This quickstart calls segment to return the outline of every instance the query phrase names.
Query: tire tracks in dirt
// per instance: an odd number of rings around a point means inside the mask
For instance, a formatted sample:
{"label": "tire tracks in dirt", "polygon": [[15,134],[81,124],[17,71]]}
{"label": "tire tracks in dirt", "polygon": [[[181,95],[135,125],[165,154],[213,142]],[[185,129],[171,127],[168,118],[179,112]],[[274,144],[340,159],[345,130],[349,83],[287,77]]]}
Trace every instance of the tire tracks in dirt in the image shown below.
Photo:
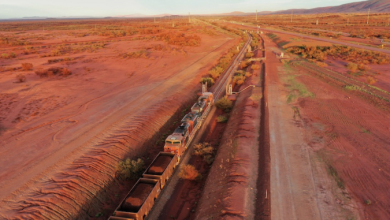
{"label": "tire tracks in dirt", "polygon": [[[126,112],[125,115],[119,117],[108,125],[104,130],[100,131],[86,142],[82,140],[89,136],[85,134],[80,134],[78,138],[72,140],[66,145],[45,161],[41,161],[39,170],[46,170],[30,180],[29,183],[17,191],[19,192],[7,198],[5,203],[13,207],[17,207],[22,203],[31,202],[32,204],[37,203],[36,197],[40,197],[39,203],[43,208],[42,210],[36,209],[34,205],[23,207],[25,214],[19,213],[21,217],[27,217],[49,212],[48,216],[55,216],[60,219],[68,215],[73,216],[79,211],[84,209],[82,203],[97,197],[101,189],[105,187],[113,180],[113,176],[116,163],[119,159],[129,151],[129,145],[133,149],[133,153],[138,153],[145,149],[134,149],[134,146],[139,146],[147,142],[164,122],[170,118],[171,112],[175,110],[171,106],[175,103],[173,99],[159,99],[153,102],[156,98],[156,92],[152,89],[147,93],[136,103],[139,108],[134,108],[135,103],[128,104],[119,111]],[[219,47],[208,53],[183,70],[180,70],[181,74],[173,76],[177,82],[187,82],[194,77],[187,72],[199,70],[197,68],[202,66],[201,60],[210,60],[210,58],[217,55],[216,51],[230,41],[227,41]],[[45,208],[45,203],[49,204],[52,199],[62,204],[67,203],[52,197],[57,193],[65,196],[73,206],[62,210],[60,215],[50,211],[50,206]],[[62,183],[52,185],[47,183],[48,178],[63,179],[70,179],[75,181],[68,180]],[[170,82],[159,83],[159,91],[169,91],[172,86]],[[44,195],[35,189],[53,188],[53,192]],[[188,91],[187,84],[182,83],[176,90]],[[80,189],[80,185],[85,185],[84,189],[75,194],[71,189]],[[99,176],[100,181],[96,184],[97,179],[88,179],[89,176]],[[93,207],[86,207],[87,211],[83,211],[87,215]],[[18,184],[12,184],[12,188],[17,189],[21,182]],[[99,122],[100,126],[109,122]],[[35,195],[26,200],[27,195]],[[145,111],[143,109],[147,106],[152,106]],[[158,118],[152,117],[154,115],[160,115]],[[104,170],[104,175],[100,172]],[[158,92],[162,96],[166,96]],[[4,201],[2,206],[4,209]]]}

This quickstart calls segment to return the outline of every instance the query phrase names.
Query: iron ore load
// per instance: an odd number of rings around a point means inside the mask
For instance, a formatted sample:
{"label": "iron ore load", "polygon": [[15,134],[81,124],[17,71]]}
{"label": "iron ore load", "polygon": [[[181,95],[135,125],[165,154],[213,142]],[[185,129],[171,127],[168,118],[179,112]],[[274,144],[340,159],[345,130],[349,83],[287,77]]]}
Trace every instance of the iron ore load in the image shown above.
{"label": "iron ore load", "polygon": [[171,135],[167,137],[165,142],[164,151],[159,153],[146,170],[143,175],[137,182],[122,201],[113,214],[109,219],[112,220],[143,220],[147,215],[153,206],[156,199],[174,171],[175,167],[179,164],[180,158],[188,147],[200,126],[208,114],[214,101],[213,93],[209,92],[204,92],[198,99],[198,101],[192,106],[191,111],[183,117],[180,124]]}

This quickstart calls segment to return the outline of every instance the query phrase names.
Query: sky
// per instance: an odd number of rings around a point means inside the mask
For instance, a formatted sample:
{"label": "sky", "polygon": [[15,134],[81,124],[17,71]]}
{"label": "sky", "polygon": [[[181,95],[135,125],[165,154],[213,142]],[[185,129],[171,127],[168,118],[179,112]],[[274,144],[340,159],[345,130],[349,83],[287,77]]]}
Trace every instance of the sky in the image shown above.
{"label": "sky", "polygon": [[225,13],[236,11],[249,12],[253,12],[257,9],[259,11],[273,11],[289,9],[307,8],[311,8],[327,6],[334,6],[352,2],[363,1],[361,0],[59,0],[0,0],[0,19],[17,18],[37,16],[42,17],[57,17],[86,16],[99,17],[116,16],[136,14],[152,15],[165,14],[188,14],[189,11],[192,14],[202,14]]}

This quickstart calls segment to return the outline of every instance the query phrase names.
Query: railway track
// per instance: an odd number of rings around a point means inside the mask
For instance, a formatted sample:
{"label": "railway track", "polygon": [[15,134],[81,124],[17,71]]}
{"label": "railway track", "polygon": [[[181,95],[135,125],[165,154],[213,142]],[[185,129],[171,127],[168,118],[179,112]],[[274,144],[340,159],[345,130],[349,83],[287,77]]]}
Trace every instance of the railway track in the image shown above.
{"label": "railway track", "polygon": [[216,99],[220,98],[223,93],[225,88],[226,88],[227,84],[237,68],[237,65],[242,58],[244,57],[246,49],[251,42],[252,41],[252,37],[249,35],[248,34],[248,39],[247,41],[241,49],[239,53],[233,61],[231,65],[229,67],[225,72],[222,77],[219,81],[217,85],[213,90],[214,95],[215,99]]}
{"label": "railway track", "polygon": [[[123,205],[129,204],[131,203],[125,203],[127,199],[131,199],[130,194],[135,193],[134,187],[138,187],[142,181],[149,181],[146,179],[140,179],[129,193],[125,200],[123,200],[112,217],[109,219],[121,219],[130,217],[137,220],[141,219],[158,219],[159,215],[173,193],[179,180],[178,173],[180,169],[176,168],[171,177],[164,177],[164,180],[159,179],[165,183],[165,187],[160,190],[160,182],[155,182],[152,193],[147,197],[144,204],[136,210],[140,210],[136,212],[123,211]],[[214,115],[216,109],[211,105],[211,101],[205,109],[200,121],[191,132],[185,147],[187,149],[181,157],[179,162],[177,163],[179,167],[187,164],[191,157],[193,148],[189,147],[192,144],[199,142],[206,130],[207,126],[211,119],[208,115]],[[229,67],[222,76],[212,91],[214,95],[214,99],[218,99],[222,96],[226,86],[237,67],[238,61],[244,57],[246,50],[252,39],[248,34],[248,39]],[[151,167],[149,167],[146,172],[148,172]],[[163,172],[161,176],[165,176]],[[201,126],[202,124],[206,126]]]}

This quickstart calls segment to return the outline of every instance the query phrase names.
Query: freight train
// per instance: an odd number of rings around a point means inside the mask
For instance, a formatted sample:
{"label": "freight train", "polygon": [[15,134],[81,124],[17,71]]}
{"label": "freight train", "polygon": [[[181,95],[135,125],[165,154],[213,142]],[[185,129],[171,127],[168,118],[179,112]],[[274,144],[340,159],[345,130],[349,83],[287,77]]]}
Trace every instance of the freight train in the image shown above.
{"label": "freight train", "polygon": [[159,153],[134,186],[123,200],[109,219],[110,220],[143,220],[152,208],[155,201],[168,180],[173,173],[175,168],[179,163],[181,157],[184,153],[207,116],[214,102],[214,97],[212,92],[203,92],[195,104],[191,107],[191,111],[183,117],[179,125],[172,134],[167,137],[165,142],[164,151]]}

